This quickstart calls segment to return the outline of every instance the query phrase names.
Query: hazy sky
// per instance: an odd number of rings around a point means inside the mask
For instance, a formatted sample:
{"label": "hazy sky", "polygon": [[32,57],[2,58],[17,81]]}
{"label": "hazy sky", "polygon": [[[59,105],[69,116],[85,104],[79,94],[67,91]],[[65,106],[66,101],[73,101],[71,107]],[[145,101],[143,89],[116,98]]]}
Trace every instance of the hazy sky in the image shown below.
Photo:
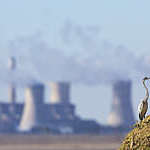
{"label": "hazy sky", "polygon": [[[8,0],[0,0],[0,37],[1,59],[6,59],[7,53],[5,50],[8,46],[8,41],[15,39],[20,36],[29,36],[37,32],[45,32],[48,39],[48,41],[54,41],[55,44],[58,44],[57,39],[56,34],[66,21],[70,21],[80,25],[87,26],[87,25],[94,26],[98,26],[100,29],[100,33],[103,38],[111,41],[114,45],[118,45],[122,44],[129,48],[133,52],[138,55],[149,52],[150,46],[149,42],[150,36],[150,21],[149,17],[150,11],[149,7],[150,5],[150,0],[139,1],[141,0],[126,0],[122,1],[118,0],[64,0],[21,0],[23,1],[15,0],[12,1]],[[111,90],[110,86],[106,86],[102,85],[94,87],[90,87],[82,85],[73,86],[72,91],[72,102],[77,105],[77,113],[84,117],[97,119],[99,122],[105,121],[110,110],[111,98]],[[143,97],[144,92],[143,88],[139,82],[139,85],[134,85],[133,88],[134,94],[133,92],[134,109],[136,109],[138,103],[141,97]]]}

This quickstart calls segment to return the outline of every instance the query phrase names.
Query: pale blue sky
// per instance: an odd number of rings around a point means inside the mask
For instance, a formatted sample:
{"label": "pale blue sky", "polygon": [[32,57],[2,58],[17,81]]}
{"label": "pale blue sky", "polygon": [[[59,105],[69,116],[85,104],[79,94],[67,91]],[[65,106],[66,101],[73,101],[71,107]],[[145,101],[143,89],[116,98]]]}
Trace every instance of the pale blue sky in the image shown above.
{"label": "pale blue sky", "polygon": [[[102,37],[111,41],[115,45],[123,44],[137,54],[141,54],[144,52],[148,52],[150,48],[149,40],[150,38],[150,21],[149,17],[150,11],[149,7],[150,5],[150,1],[148,0],[140,1],[142,0],[123,0],[125,1],[117,0],[61,0],[21,0],[23,1],[15,0],[12,1],[8,0],[0,0],[0,40],[1,54],[0,58],[4,59],[6,55],[5,48],[7,48],[8,41],[14,39],[19,36],[32,34],[40,30],[46,32],[49,38],[49,39],[53,39],[60,28],[68,19],[75,23],[81,25],[95,25],[100,27],[101,31]],[[80,86],[78,87],[74,86],[72,93],[72,99],[73,103],[77,104],[77,112],[84,117],[88,117],[96,119],[100,121],[105,121],[107,116],[109,112],[111,101],[111,92],[110,87],[106,87],[102,86],[98,87],[92,87]],[[136,110],[136,106],[139,100],[135,100],[141,98],[144,93],[143,90],[137,94],[136,90],[137,91],[141,90],[141,85],[134,85],[134,90],[133,97],[135,106],[134,107]],[[105,108],[101,105],[104,104]]]}
{"label": "pale blue sky", "polygon": [[102,30],[102,34],[107,38],[113,41],[118,44],[123,43],[128,46],[135,49],[141,49],[148,50],[148,41],[150,33],[149,28],[149,11],[150,13],[149,7],[150,1],[138,1],[134,0],[130,1],[130,0],[123,1],[115,0],[111,1],[107,0],[96,0],[92,1],[88,0],[84,0],[80,1],[80,0],[73,1],[73,0],[69,1],[65,0],[61,1],[55,0],[56,1],[48,0],[43,1],[39,0],[35,0],[29,1],[30,0],[20,1],[16,0],[10,1],[7,0],[0,2],[0,11],[1,25],[0,23],[2,39],[5,40],[10,39],[18,35],[23,34],[27,34],[35,31],[44,28],[50,32],[56,30],[60,26],[68,19],[69,19],[79,24],[88,25],[99,25]]}

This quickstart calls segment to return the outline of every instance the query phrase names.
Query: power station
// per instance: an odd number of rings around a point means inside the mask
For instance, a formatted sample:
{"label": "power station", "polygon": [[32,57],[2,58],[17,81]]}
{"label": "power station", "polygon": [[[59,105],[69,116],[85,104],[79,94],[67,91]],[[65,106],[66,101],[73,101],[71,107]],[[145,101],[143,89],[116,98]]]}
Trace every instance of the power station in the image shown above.
{"label": "power station", "polygon": [[[76,114],[76,107],[71,102],[70,96],[71,84],[68,82],[58,81],[60,82],[52,82],[49,84],[50,90],[50,94],[49,103],[45,103],[45,88],[44,84],[39,82],[35,82],[26,86],[24,92],[25,90],[25,98],[24,103],[19,103],[16,101],[17,97],[16,92],[18,91],[14,82],[9,83],[8,91],[9,103],[0,102],[0,132],[7,133],[7,132],[30,133],[38,133],[47,132],[59,134],[79,134],[88,133],[92,134],[107,133],[111,133],[116,131],[120,128],[129,128],[135,121],[132,108],[131,97],[131,81],[126,81],[118,80],[113,85],[113,99],[112,108],[109,116],[108,117],[108,126],[103,126],[93,120],[85,120],[80,117]],[[16,61],[13,57],[9,59],[9,68],[10,72],[14,72],[16,67]]]}

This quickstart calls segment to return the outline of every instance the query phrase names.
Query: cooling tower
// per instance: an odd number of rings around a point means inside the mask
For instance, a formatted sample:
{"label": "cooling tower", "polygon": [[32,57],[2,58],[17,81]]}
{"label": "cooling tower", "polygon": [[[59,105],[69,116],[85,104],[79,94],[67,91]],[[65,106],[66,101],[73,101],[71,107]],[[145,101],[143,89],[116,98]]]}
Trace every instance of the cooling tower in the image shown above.
{"label": "cooling tower", "polygon": [[[9,83],[8,90],[8,99],[10,103],[14,104],[16,101],[16,88],[14,83]],[[8,67],[11,73],[13,73],[15,71],[16,67],[16,59],[14,57],[10,57],[8,61]]]}
{"label": "cooling tower", "polygon": [[134,122],[134,120],[135,122],[132,108],[131,95],[131,81],[127,80],[129,81],[116,81],[113,85],[113,96],[112,109],[110,114],[109,115],[108,120],[108,124],[115,127],[116,126],[127,126],[127,127],[131,126]]}
{"label": "cooling tower", "polygon": [[25,93],[25,104],[22,118],[20,123],[19,130],[22,131],[29,131],[33,128],[36,127],[40,127],[38,126],[42,125],[43,112],[44,98],[44,85],[40,83],[36,83],[36,84],[31,85],[26,88]]}
{"label": "cooling tower", "polygon": [[56,83],[52,83],[50,84],[51,88],[50,102],[51,104],[64,103],[69,103],[70,97],[70,83],[66,82],[58,82]]}

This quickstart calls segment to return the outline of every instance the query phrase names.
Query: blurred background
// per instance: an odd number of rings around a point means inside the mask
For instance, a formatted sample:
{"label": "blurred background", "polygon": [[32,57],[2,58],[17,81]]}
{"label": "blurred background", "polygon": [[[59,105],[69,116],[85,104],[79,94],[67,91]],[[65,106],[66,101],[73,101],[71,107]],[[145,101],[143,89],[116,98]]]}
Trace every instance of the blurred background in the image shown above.
{"label": "blurred background", "polygon": [[[112,1],[104,0],[81,0],[72,1],[44,0],[20,1],[16,0],[10,1],[6,0],[0,3],[0,16],[1,20],[0,27],[0,87],[1,110],[4,115],[4,119],[9,118],[11,113],[7,114],[8,110],[15,109],[15,113],[21,115],[17,121],[21,122],[21,118],[24,108],[24,115],[21,126],[27,122],[26,120],[36,118],[28,117],[34,112],[26,113],[31,109],[36,108],[37,104],[33,105],[33,108],[25,108],[22,104],[31,93],[31,100],[36,95],[32,90],[24,94],[27,88],[36,85],[42,88],[44,84],[45,95],[40,99],[44,99],[47,105],[42,108],[48,108],[59,110],[59,108],[55,108],[55,104],[63,104],[61,114],[64,110],[69,109],[69,115],[71,111],[76,119],[82,118],[84,120],[92,120],[101,125],[101,129],[106,129],[108,125],[113,127],[124,126],[128,126],[134,123],[138,118],[137,108],[140,101],[145,95],[145,90],[142,84],[143,77],[150,76],[150,51],[149,38],[150,32],[149,28],[150,22],[148,18],[150,1],[144,1],[129,0],[123,1],[116,0]],[[19,104],[10,109],[6,103],[11,102],[12,104],[17,101]],[[60,88],[66,96],[63,101]],[[31,101],[30,107],[36,100]],[[38,119],[33,120],[34,124]],[[149,86],[149,82],[145,84]]]}

